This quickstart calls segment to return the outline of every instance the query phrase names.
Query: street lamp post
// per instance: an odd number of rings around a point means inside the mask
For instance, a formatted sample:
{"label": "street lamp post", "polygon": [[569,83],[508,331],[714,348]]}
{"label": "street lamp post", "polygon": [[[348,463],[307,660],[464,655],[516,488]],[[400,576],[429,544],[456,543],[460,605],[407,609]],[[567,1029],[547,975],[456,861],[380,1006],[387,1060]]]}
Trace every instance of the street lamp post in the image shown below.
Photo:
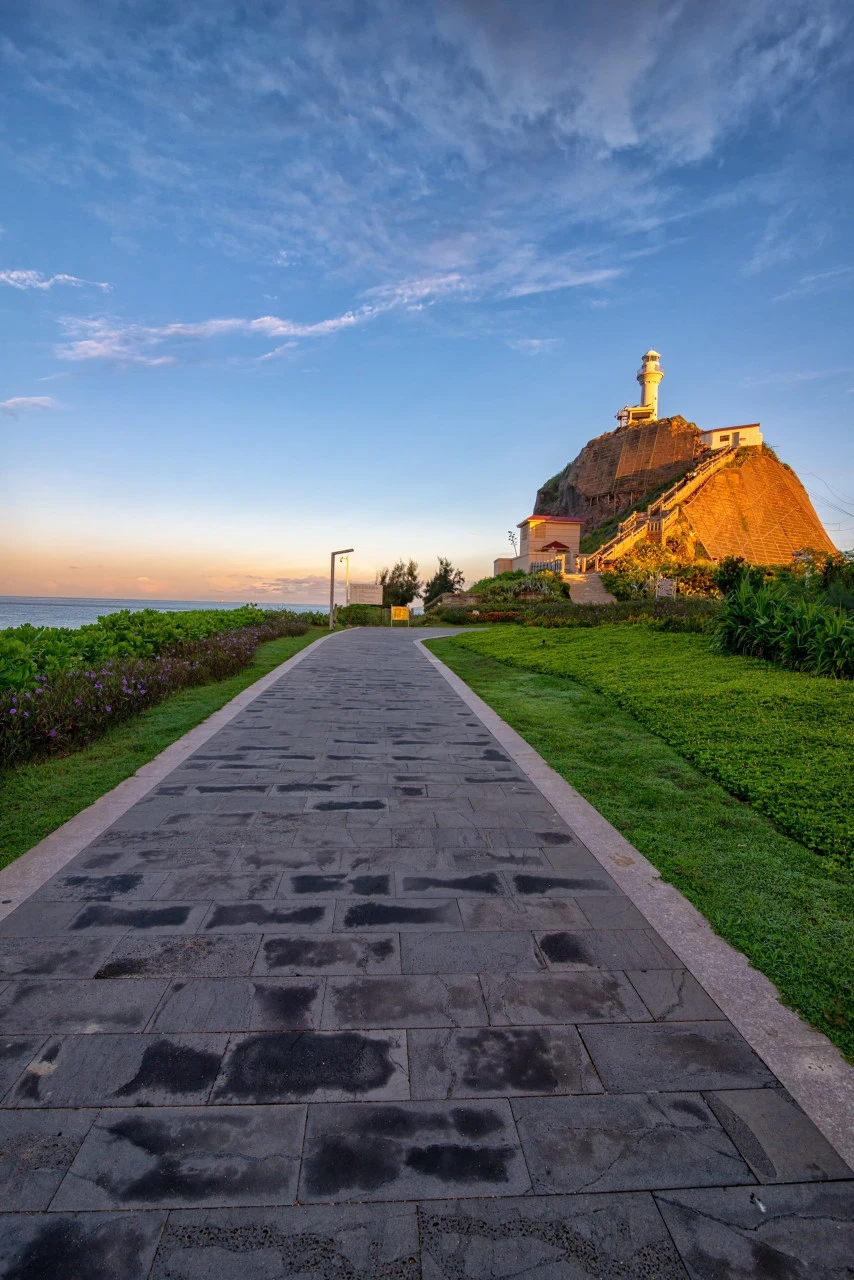
{"label": "street lamp post", "polygon": [[335,575],[335,560],[337,556],[348,555],[354,551],[354,548],[338,549],[332,552],[330,558],[330,593],[329,616],[329,630],[331,631],[334,626],[334,597]]}

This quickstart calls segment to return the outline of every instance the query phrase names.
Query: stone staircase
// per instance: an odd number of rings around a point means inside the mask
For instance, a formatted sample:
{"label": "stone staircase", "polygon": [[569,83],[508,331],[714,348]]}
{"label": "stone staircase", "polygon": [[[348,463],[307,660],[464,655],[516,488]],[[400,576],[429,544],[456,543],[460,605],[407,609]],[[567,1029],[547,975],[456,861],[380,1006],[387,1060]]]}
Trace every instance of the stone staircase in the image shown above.
{"label": "stone staircase", "polygon": [[600,575],[595,572],[588,572],[566,575],[564,580],[568,582],[571,601],[575,604],[611,604],[616,603],[615,597],[605,590]]}
{"label": "stone staircase", "polygon": [[583,572],[596,571],[620,557],[642,540],[664,541],[668,531],[678,520],[681,505],[697,491],[708,479],[731,461],[736,451],[735,446],[716,451],[650,504],[645,511],[632,513],[625,521],[621,522],[614,537],[592,554],[578,557],[578,566]]}

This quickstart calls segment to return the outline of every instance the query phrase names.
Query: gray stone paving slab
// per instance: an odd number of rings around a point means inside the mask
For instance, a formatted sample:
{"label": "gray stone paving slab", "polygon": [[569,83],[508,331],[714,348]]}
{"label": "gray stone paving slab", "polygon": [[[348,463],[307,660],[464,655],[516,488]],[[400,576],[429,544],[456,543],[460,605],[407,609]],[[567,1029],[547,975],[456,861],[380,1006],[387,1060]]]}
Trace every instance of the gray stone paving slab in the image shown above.
{"label": "gray stone paving slab", "polygon": [[34,1211],[46,1209],[97,1115],[97,1111],[51,1109],[28,1112],[5,1110],[0,1113],[0,1198],[4,1211]]}
{"label": "gray stone paving slab", "polygon": [[755,1184],[754,1176],[700,1094],[649,1094],[609,1096],[518,1098],[511,1103],[535,1192],[542,1194],[585,1191],[651,1190],[660,1187],[691,1187],[740,1183]]}
{"label": "gray stone paving slab", "polygon": [[530,931],[546,929],[565,930],[587,929],[589,925],[577,903],[571,899],[533,898],[529,899],[501,898],[496,900],[465,899],[460,901],[460,909],[465,928],[469,930],[511,931],[516,930]]}
{"label": "gray stone paving slab", "polygon": [[367,973],[400,973],[400,948],[398,934],[359,937],[335,935],[324,936],[284,935],[264,939],[258,954],[253,971],[260,974],[302,974],[355,975]]}
{"label": "gray stone paving slab", "polygon": [[693,1280],[752,1277],[786,1280],[848,1280],[854,1255],[854,1186],[847,1184],[768,1186],[757,1191],[736,1187],[658,1193],[656,1203]]}
{"label": "gray stone paving slab", "polygon": [[214,977],[249,974],[261,943],[261,934],[233,936],[213,935],[183,937],[123,938],[115,944],[108,957],[96,972],[95,977],[101,980],[113,980],[126,977],[146,977],[201,976]]}
{"label": "gray stone paving slab", "polygon": [[176,1210],[170,1214],[151,1274],[151,1280],[276,1280],[384,1280],[421,1280],[416,1207],[412,1204],[386,1204],[380,1213],[371,1206],[299,1206],[275,1209]]}
{"label": "gray stone paving slab", "polygon": [[6,1098],[4,1105],[17,1108],[161,1106],[179,1103],[204,1104],[217,1077],[227,1041],[227,1036],[86,1034],[51,1038],[34,1058]]}
{"label": "gray stone paving slab", "polygon": [[0,940],[0,974],[16,977],[53,977],[59,979],[92,978],[115,945],[113,938],[87,938],[58,936],[49,939],[25,937]]}
{"label": "gray stone paving slab", "polygon": [[98,1210],[110,1208],[293,1203],[295,1195],[305,1119],[305,1107],[244,1107],[231,1107],[134,1109],[102,1114],[90,1132],[53,1200],[54,1210]]}
{"label": "gray stone paving slab", "polygon": [[506,974],[484,973],[482,981],[491,1023],[495,1025],[541,1025],[567,1023],[611,1023],[648,1021],[651,1016],[624,974],[599,971],[577,971],[571,973],[525,974],[514,973]]}
{"label": "gray stone paving slab", "polygon": [[650,1194],[639,1193],[428,1202],[418,1206],[423,1280],[458,1280],[462,1277],[487,1277],[491,1280],[517,1280],[522,1276],[538,1280],[642,1280],[686,1280],[687,1274]]}
{"label": "gray stone paving slab", "polygon": [[329,1029],[371,1027],[448,1027],[485,1026],[489,1022],[478,975],[375,976],[354,978],[330,978],[327,983],[322,1025]]}
{"label": "gray stone paving slab", "polygon": [[612,969],[669,968],[682,969],[682,962],[649,930],[601,930],[589,928],[579,932],[559,931],[536,935],[539,947],[550,969],[560,971],[594,967]]}
{"label": "gray stone paving slab", "polygon": [[411,1102],[397,1105],[319,1106],[310,1108],[298,1197],[305,1204],[318,1201],[403,1200],[445,1196],[450,1188],[458,1195],[513,1195],[527,1192],[531,1185],[507,1101],[468,1101],[448,1105],[429,1102]]}
{"label": "gray stone paving slab", "polygon": [[626,974],[656,1021],[679,1021],[724,1020],[723,1014],[692,975],[685,968],[653,969],[638,971],[627,970]]}
{"label": "gray stone paving slab", "polygon": [[147,1280],[166,1217],[165,1212],[133,1212],[35,1215],[31,1213],[0,1213],[0,1276],[7,1280],[73,1280],[143,1280]]}
{"label": "gray stone paving slab", "polygon": [[649,1026],[592,1026],[583,1028],[582,1033],[586,1046],[607,1089],[613,1093],[635,1092],[642,1089],[667,1090],[754,1088],[775,1084],[774,1077],[743,1038],[727,1021],[686,1023],[659,1023]]}
{"label": "gray stone paving slab", "polygon": [[759,1181],[763,1183],[801,1182],[851,1178],[853,1173],[812,1122],[783,1089],[740,1089],[705,1093],[706,1102],[739,1149]]}
{"label": "gray stone paving slab", "polygon": [[422,1030],[409,1032],[410,1074],[413,1098],[502,1097],[560,1094],[601,1093],[603,1089],[576,1029],[570,1026],[548,1027],[492,1028],[473,1030]]}
{"label": "gray stone paving slab", "polygon": [[0,995],[0,1024],[6,1032],[45,1032],[142,1031],[165,990],[165,984],[158,980],[100,982],[93,980],[77,980],[71,988],[66,980],[35,980],[29,979],[12,983]]}
{"label": "gray stone paving slab", "polygon": [[[732,1028],[691,971],[690,957],[677,960],[613,877],[482,723],[407,634],[375,630],[340,634],[316,647],[229,720],[165,754],[177,767],[133,782],[137,803],[109,808],[109,820],[28,883],[37,896],[0,907],[0,1179],[33,1213],[0,1215],[0,1275],[108,1280],[147,1274],[167,1209],[173,1207],[151,1275],[170,1280],[258,1279],[473,1280],[477,1277],[736,1277],[749,1231],[732,1217],[743,1195],[790,1194],[794,1226],[767,1266],[810,1275],[833,1256],[799,1243],[814,1207],[819,1235],[840,1230],[851,1218],[847,1200],[796,1200],[798,1186],[851,1189],[854,1180],[838,1156]],[[694,1200],[732,1187],[701,1228]]]}
{"label": "gray stone paving slab", "polygon": [[526,972],[538,972],[545,967],[532,935],[521,931],[511,932],[486,932],[409,934],[401,936],[401,968],[404,973],[453,973],[505,971]]}

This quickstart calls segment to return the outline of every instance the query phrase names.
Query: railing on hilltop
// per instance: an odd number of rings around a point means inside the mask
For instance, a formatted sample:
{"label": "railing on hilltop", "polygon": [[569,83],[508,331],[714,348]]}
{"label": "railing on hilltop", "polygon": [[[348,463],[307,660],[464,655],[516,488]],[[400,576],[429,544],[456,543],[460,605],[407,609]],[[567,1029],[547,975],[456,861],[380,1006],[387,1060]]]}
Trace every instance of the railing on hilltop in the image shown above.
{"label": "railing on hilltop", "polygon": [[663,540],[667,531],[678,519],[680,506],[716,472],[728,462],[736,451],[736,445],[715,451],[711,456],[694,468],[651,503],[645,511],[635,512],[619,524],[616,534],[593,554],[579,557],[579,567],[583,572],[592,569],[599,571],[605,563],[615,560],[651,533],[659,540]]}

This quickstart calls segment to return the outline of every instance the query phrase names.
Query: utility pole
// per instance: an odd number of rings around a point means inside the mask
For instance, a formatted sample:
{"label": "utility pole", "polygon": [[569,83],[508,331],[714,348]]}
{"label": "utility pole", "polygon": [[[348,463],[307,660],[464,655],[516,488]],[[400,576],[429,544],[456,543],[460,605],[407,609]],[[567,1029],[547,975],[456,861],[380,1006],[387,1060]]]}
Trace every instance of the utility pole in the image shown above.
{"label": "utility pole", "polygon": [[348,555],[354,551],[353,547],[332,551],[330,558],[330,592],[329,615],[329,631],[333,630],[334,624],[334,598],[335,576],[335,560],[337,556]]}

